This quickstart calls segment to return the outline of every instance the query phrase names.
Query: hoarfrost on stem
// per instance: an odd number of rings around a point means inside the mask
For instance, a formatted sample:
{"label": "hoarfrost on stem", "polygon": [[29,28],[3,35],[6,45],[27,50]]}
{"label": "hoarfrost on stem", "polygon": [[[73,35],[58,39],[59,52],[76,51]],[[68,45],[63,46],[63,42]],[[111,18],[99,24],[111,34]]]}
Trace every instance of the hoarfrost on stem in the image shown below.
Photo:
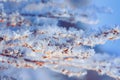
{"label": "hoarfrost on stem", "polygon": [[[90,29],[88,30],[82,29],[80,25],[79,26],[76,24],[81,22],[84,24],[90,25],[99,23],[98,22],[97,15],[99,11],[103,12],[107,12],[105,10],[97,7],[98,6],[92,7],[95,5],[89,4],[89,0],[77,0],[84,5],[81,6],[76,3],[75,4],[73,0],[62,0],[58,1],[54,0],[43,0],[37,1],[40,3],[36,3],[37,0],[34,1],[30,0],[21,1],[23,0],[17,0],[5,1],[3,0],[2,5],[2,9],[0,13],[0,27],[1,25],[0,34],[0,63],[3,63],[10,64],[13,66],[17,67],[32,68],[45,67],[57,72],[70,76],[83,76],[87,74],[87,70],[92,70],[96,71],[101,75],[105,74],[110,76],[116,79],[120,79],[120,60],[118,56],[118,58],[104,54],[96,53],[93,47],[96,45],[103,44],[107,41],[110,40],[120,39],[120,29],[119,24],[117,27],[116,25],[111,28],[106,28],[106,29],[99,32],[94,29]],[[7,9],[11,9],[9,7],[5,8],[6,4],[7,4],[11,5],[13,3],[17,3],[18,6],[16,6],[18,9],[14,11],[14,6],[10,6],[13,10],[12,12],[7,11]],[[95,14],[91,13],[95,11]],[[95,8],[99,9],[101,10],[95,10],[97,9]],[[94,31],[95,32],[90,32],[90,31]],[[24,6],[20,6],[21,5],[25,5]],[[76,6],[74,5],[77,4]]]}

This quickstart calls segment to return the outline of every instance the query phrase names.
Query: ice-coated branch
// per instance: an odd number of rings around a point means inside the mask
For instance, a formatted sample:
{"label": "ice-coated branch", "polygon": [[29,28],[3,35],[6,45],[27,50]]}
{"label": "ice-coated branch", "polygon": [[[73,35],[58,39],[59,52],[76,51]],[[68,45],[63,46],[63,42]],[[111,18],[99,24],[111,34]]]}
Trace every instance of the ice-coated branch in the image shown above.
{"label": "ice-coated branch", "polygon": [[[86,59],[79,59],[76,57],[68,57],[65,59],[62,58],[58,56],[59,57],[54,57],[50,58],[44,57],[43,58],[44,61],[34,60],[21,58],[13,56],[8,55],[0,54],[0,60],[2,60],[2,63],[7,63],[17,67],[32,68],[42,67],[46,67],[54,71],[70,76],[81,76],[86,75],[86,70],[94,70],[98,72],[100,74],[106,74],[118,80],[120,79],[120,74],[119,72],[120,68],[119,63],[120,65],[120,60],[119,58],[113,59],[112,60],[110,59],[111,57],[104,55],[104,57],[100,57],[103,55],[99,55],[95,54],[94,57]],[[108,58],[109,60],[107,60]],[[103,59],[100,59],[101,58]]]}
{"label": "ice-coated branch", "polygon": [[[48,19],[52,20],[53,21],[49,21],[50,22],[53,24],[56,24],[51,22],[54,21],[55,23],[55,21],[59,21],[60,20],[74,24],[80,21],[81,22],[82,22],[86,24],[97,24],[99,21],[96,14],[99,13],[104,12],[108,12],[111,10],[107,9],[100,8],[94,5],[85,6],[84,8],[78,7],[75,8],[74,5],[73,5],[70,3],[75,1],[69,0],[62,0],[58,1],[52,0],[42,0],[38,1],[26,0],[5,0],[7,1],[3,3],[3,8],[2,10],[6,12],[6,13],[10,15],[12,12],[14,15],[14,12],[18,11],[20,15],[25,16],[25,18],[31,19],[27,17],[35,16],[34,17],[38,16],[38,19],[41,20],[41,19],[44,21],[41,22],[46,21],[48,22]],[[19,25],[21,25],[21,23],[27,23],[25,24],[30,23],[28,24],[32,23],[33,25],[34,21],[31,22],[31,20],[27,21],[21,21],[23,22],[19,21],[19,23],[18,21],[21,18],[17,18],[19,19],[17,21],[15,20],[13,21],[15,22],[18,22],[18,26]],[[91,1],[89,0],[78,0],[80,4],[82,3],[86,3],[87,1]],[[9,12],[9,7],[6,8],[8,9],[4,9],[5,5],[12,5],[10,6],[10,10]],[[11,4],[16,4],[16,6],[15,6]],[[15,17],[13,15],[12,17],[15,19]],[[12,26],[15,26],[15,24],[12,24]],[[21,5],[23,4],[24,6],[20,6],[21,3]],[[18,8],[17,9],[17,10],[14,9]],[[12,11],[13,8],[13,13]],[[76,4],[75,2],[74,4]],[[3,17],[2,19],[4,19]],[[41,18],[43,18],[45,19],[43,19]]]}
{"label": "ice-coated branch", "polygon": [[[100,62],[99,59],[94,60],[94,56],[95,58],[96,56],[94,49],[87,48],[86,46],[94,46],[98,44],[103,44],[108,40],[120,39],[119,38],[120,33],[119,28],[119,26],[115,26],[114,28],[103,31],[100,33],[98,35],[96,31],[95,34],[91,34],[87,35],[87,32],[85,32],[81,30],[74,30],[76,29],[68,30],[64,29],[66,28],[61,28],[53,26],[49,27],[47,27],[47,29],[43,27],[40,28],[42,29],[35,29],[29,28],[26,30],[22,29],[15,31],[9,30],[11,29],[6,29],[7,33],[3,34],[2,30],[3,31],[6,31],[2,29],[0,33],[1,37],[1,48],[0,61],[2,62],[6,62],[12,65],[19,67],[33,67],[31,68],[38,67],[47,67],[52,70],[71,76],[74,75],[82,75],[83,72],[84,76],[86,74],[85,70],[94,70],[102,74],[106,74],[115,78],[119,78],[119,65],[113,66],[112,65],[108,66],[106,65],[114,63],[114,62],[107,60],[101,58]],[[110,71],[108,70],[106,70],[106,68],[109,69],[114,69]],[[71,68],[76,69],[78,69],[78,70],[72,70]],[[116,70],[116,72],[111,72],[114,70]],[[80,71],[79,72],[79,67],[80,69],[81,67]],[[118,64],[120,63],[115,63]],[[117,72],[117,76],[116,74]]]}

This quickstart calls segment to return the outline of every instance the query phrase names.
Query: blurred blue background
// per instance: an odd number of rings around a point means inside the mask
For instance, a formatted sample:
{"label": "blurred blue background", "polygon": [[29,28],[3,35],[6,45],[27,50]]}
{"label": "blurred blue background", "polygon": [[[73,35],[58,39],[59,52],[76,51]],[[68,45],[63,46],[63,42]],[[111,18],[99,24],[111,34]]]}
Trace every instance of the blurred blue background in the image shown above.
{"label": "blurred blue background", "polygon": [[110,7],[113,11],[113,13],[111,14],[103,14],[99,16],[100,22],[100,24],[105,25],[105,24],[109,25],[107,24],[111,25],[116,24],[120,24],[120,0],[95,0],[93,1],[96,5],[101,6],[105,6]]}

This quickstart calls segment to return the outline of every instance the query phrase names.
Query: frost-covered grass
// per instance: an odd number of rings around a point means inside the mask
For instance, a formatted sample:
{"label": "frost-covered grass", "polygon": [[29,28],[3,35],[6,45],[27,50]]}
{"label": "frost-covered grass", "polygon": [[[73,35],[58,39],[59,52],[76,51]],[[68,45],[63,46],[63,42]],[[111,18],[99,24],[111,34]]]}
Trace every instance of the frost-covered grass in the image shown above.
{"label": "frost-covered grass", "polygon": [[[48,80],[54,80],[50,75],[52,73],[66,75],[68,80],[74,80],[74,76],[77,79],[89,80],[88,78],[93,79],[91,78],[97,76],[94,79],[120,80],[120,61],[119,56],[117,57],[111,56],[105,53],[97,53],[94,47],[97,45],[104,44],[109,40],[115,40],[120,38],[120,29],[119,25],[115,25],[111,27],[104,27],[101,29],[91,28],[91,26],[98,23],[99,19],[97,18],[97,14],[102,13],[106,13],[111,12],[111,9],[101,7],[98,7],[93,4],[89,2],[91,0],[77,0],[82,6],[72,0],[62,0],[58,1],[54,0],[23,0],[25,1],[19,0],[4,0],[0,2],[1,9],[0,16],[0,71],[1,71],[0,75],[2,78],[6,77],[12,80],[34,80],[32,79],[38,80],[40,75],[42,75],[41,79]],[[90,73],[95,73],[95,71],[99,75],[93,75],[89,78]]]}

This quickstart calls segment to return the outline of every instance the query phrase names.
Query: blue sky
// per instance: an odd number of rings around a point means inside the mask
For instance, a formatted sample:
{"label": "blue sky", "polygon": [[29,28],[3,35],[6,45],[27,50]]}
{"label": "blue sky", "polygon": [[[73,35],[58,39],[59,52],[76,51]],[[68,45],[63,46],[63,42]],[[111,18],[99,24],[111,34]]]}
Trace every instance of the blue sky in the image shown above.
{"label": "blue sky", "polygon": [[[116,24],[120,25],[120,0],[94,0],[94,3],[100,6],[106,6],[112,8],[113,12],[112,14],[102,14],[98,15],[98,17],[100,20],[100,22],[98,26],[107,25],[112,25]],[[115,40],[113,41],[109,41],[105,44],[103,46],[99,46],[100,49],[104,52],[111,53],[109,54],[120,56],[120,40]]]}
{"label": "blue sky", "polygon": [[116,24],[120,24],[120,0],[94,0],[94,3],[100,6],[106,6],[112,8],[113,12],[112,14],[101,14],[99,17],[101,26],[102,25],[106,25],[104,24],[109,25],[107,24],[111,25]]}

